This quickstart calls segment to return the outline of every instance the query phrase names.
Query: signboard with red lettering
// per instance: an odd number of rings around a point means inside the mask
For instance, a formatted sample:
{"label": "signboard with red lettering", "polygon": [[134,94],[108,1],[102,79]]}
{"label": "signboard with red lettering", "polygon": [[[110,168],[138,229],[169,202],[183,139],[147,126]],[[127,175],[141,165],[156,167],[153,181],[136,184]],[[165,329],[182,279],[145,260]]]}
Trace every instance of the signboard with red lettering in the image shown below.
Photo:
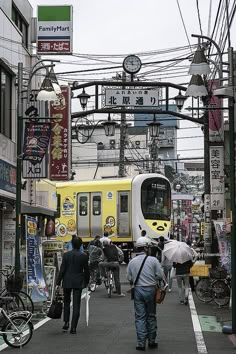
{"label": "signboard with red lettering", "polygon": [[73,31],[72,14],[72,6],[38,6],[37,31],[37,54],[72,54],[72,35]]}
{"label": "signboard with red lettering", "polygon": [[70,90],[69,86],[61,86],[62,93],[58,95],[59,99],[55,103],[51,103],[50,107],[51,127],[50,152],[50,180],[62,181],[69,180],[70,176],[71,163],[70,158],[71,136],[70,123]]}

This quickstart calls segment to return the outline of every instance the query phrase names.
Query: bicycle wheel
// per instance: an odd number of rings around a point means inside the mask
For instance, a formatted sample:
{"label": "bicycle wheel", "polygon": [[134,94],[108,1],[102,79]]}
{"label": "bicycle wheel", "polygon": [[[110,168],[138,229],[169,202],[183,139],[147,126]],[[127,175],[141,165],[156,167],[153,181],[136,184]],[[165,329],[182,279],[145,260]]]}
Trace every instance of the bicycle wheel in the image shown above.
{"label": "bicycle wheel", "polygon": [[20,296],[16,293],[6,293],[4,296],[13,298],[11,299],[13,300],[5,302],[5,304],[6,312],[9,313],[16,311],[24,311],[25,309],[24,303]]}
{"label": "bicycle wheel", "polygon": [[33,313],[34,313],[34,304],[31,298],[27,293],[23,291],[20,291],[16,293],[20,296],[20,297],[22,301],[24,304],[25,310],[30,312]]}
{"label": "bicycle wheel", "polygon": [[108,297],[111,298],[112,291],[113,285],[113,275],[111,270],[109,271],[108,282]]}
{"label": "bicycle wheel", "polygon": [[11,318],[11,320],[12,321],[8,320],[4,323],[2,328],[2,332],[6,332],[7,333],[3,333],[3,338],[6,344],[12,347],[17,348],[23,347],[25,345],[29,342],[32,336],[33,332],[33,326],[32,324],[26,317],[22,316],[18,316]]}
{"label": "bicycle wheel", "polygon": [[212,296],[215,303],[219,306],[225,306],[229,304],[230,298],[230,289],[228,285],[223,281],[225,280],[215,280],[212,285]]}
{"label": "bicycle wheel", "polygon": [[88,286],[90,291],[93,292],[96,290],[96,281],[97,273],[94,269],[91,273],[90,279],[89,286]]}
{"label": "bicycle wheel", "polygon": [[201,301],[206,303],[212,301],[211,281],[209,278],[208,278],[201,278],[196,285],[195,289],[195,293],[198,299]]}

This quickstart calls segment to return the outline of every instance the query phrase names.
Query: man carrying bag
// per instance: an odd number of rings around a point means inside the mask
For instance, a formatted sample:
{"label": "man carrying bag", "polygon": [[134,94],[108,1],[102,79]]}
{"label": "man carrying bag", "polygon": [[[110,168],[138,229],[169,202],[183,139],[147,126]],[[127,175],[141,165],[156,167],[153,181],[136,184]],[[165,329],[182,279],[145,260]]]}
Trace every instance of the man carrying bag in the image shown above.
{"label": "man carrying bag", "polygon": [[136,350],[145,351],[146,341],[148,338],[148,344],[149,348],[158,348],[157,337],[156,301],[155,303],[156,286],[159,280],[163,280],[165,279],[163,271],[159,262],[155,257],[149,256],[151,253],[152,240],[145,236],[139,238],[136,243],[137,252],[137,256],[135,257],[129,262],[127,270],[127,278],[131,284],[135,283],[134,290],[135,325],[136,327],[137,341]]}

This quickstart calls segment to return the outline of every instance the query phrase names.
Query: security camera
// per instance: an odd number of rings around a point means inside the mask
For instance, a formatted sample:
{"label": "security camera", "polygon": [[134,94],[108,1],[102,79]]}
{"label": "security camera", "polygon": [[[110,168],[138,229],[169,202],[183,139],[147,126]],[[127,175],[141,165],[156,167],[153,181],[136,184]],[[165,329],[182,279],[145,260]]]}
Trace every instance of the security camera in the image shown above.
{"label": "security camera", "polygon": [[224,87],[217,89],[213,90],[213,95],[218,97],[219,98],[226,98],[233,97],[233,87]]}

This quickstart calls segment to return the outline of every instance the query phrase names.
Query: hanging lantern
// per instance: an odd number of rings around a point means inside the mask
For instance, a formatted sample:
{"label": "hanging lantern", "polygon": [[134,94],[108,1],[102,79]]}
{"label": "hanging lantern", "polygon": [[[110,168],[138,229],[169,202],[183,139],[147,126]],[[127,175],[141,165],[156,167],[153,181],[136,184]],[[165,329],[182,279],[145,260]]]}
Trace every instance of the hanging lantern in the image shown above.
{"label": "hanging lantern", "polygon": [[55,236],[55,223],[52,219],[48,219],[46,224],[45,231],[45,236],[50,237]]}

